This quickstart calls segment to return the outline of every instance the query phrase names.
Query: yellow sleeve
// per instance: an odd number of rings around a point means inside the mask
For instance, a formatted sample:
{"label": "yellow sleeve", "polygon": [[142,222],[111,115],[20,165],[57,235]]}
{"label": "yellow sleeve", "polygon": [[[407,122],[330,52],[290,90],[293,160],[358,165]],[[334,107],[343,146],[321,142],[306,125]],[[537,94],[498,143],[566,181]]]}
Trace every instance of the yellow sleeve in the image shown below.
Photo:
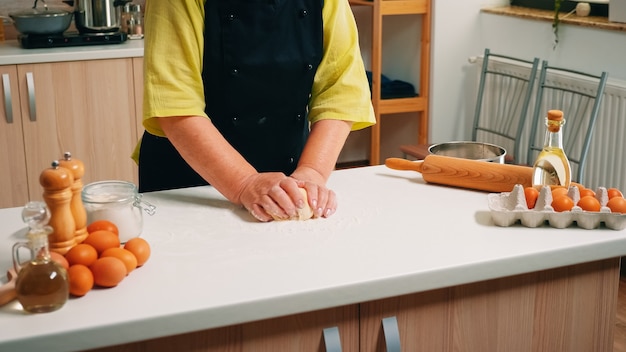
{"label": "yellow sleeve", "polygon": [[175,116],[206,116],[205,109],[204,89],[201,75],[202,71],[204,43],[204,0],[150,0],[145,12],[144,67],[144,81],[143,124],[147,131],[158,136],[164,136],[163,132],[155,121],[154,117]]}
{"label": "yellow sleeve", "polygon": [[320,120],[327,119],[353,121],[352,131],[368,127],[376,123],[371,101],[371,94],[358,42],[358,32],[353,14],[347,0],[325,0],[323,9],[324,33],[324,54],[315,76],[310,105],[309,119],[313,123]]}

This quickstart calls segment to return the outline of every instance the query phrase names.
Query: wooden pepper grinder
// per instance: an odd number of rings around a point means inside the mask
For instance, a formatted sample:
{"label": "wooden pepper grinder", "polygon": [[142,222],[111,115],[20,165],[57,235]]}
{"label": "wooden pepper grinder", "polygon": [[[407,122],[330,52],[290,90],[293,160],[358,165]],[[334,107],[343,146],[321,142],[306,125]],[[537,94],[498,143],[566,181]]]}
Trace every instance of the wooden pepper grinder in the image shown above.
{"label": "wooden pepper grinder", "polygon": [[70,205],[72,197],[72,191],[73,177],[71,172],[67,169],[59,166],[59,160],[52,161],[52,167],[44,170],[40,175],[40,184],[44,187],[43,197],[46,204],[50,211],[50,219],[48,225],[54,230],[48,235],[49,249],[63,255],[76,244],[75,235],[76,226]]}
{"label": "wooden pepper grinder", "polygon": [[81,198],[81,194],[83,186],[82,178],[84,174],[84,164],[79,159],[73,159],[70,152],[65,152],[63,160],[59,161],[60,166],[67,169],[72,173],[73,179],[73,183],[71,187],[72,197],[70,204],[72,215],[73,215],[76,228],[75,235],[76,244],[83,242],[87,236],[87,213]]}

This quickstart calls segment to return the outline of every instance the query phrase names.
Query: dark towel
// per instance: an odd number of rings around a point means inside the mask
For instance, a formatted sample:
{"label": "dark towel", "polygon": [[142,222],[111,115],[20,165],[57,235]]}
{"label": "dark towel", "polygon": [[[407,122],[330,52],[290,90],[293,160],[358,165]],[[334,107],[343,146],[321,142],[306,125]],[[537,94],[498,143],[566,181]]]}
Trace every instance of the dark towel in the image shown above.
{"label": "dark towel", "polygon": [[[392,80],[385,76],[381,74],[381,99],[399,98],[410,97],[414,97],[418,95],[415,90],[414,86],[410,83],[404,81],[398,80]],[[372,84],[372,74],[370,71],[366,71],[367,76],[370,88],[371,90]]]}

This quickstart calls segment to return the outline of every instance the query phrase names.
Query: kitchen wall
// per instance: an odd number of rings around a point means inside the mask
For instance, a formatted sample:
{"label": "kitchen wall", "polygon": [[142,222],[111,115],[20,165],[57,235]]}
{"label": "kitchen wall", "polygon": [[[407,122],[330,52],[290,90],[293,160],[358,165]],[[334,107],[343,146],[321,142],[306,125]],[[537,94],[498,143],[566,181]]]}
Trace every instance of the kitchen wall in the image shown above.
{"label": "kitchen wall", "polygon": [[[488,5],[484,0],[465,0],[463,9],[453,10],[455,0],[436,0],[435,5],[435,16],[433,32],[431,115],[431,137],[434,142],[463,138],[468,136],[475,94],[472,88],[475,76],[475,66],[467,62],[468,57],[480,55],[486,46],[493,51],[528,58],[537,57],[547,60],[554,65],[598,73],[604,70],[608,72],[610,79],[626,80],[626,65],[622,62],[626,54],[626,32],[621,32],[562,24],[559,31],[560,41],[554,48],[551,22],[480,13],[481,8]],[[490,2],[494,4],[508,5],[508,0]]]}

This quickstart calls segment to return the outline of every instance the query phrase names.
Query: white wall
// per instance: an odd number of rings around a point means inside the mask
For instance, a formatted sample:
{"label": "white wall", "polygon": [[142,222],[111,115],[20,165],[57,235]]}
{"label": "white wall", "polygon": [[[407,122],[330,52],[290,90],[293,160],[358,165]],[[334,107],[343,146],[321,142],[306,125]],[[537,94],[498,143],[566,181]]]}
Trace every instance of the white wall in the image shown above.
{"label": "white wall", "polygon": [[[517,18],[506,16],[481,13],[480,9],[486,6],[497,4],[507,5],[509,1],[464,0],[461,6],[454,0],[434,0],[435,7],[433,32],[431,86],[431,141],[438,142],[468,138],[468,121],[471,121],[473,103],[475,98],[472,88],[475,71],[466,59],[471,56],[480,55],[485,47],[489,47],[492,51],[531,59],[536,56],[542,59],[548,60],[551,64],[596,73],[607,70],[610,79],[626,80],[626,32],[613,31],[563,24],[559,24],[559,44],[554,49],[551,22]],[[455,11],[453,7],[462,7]]]}

